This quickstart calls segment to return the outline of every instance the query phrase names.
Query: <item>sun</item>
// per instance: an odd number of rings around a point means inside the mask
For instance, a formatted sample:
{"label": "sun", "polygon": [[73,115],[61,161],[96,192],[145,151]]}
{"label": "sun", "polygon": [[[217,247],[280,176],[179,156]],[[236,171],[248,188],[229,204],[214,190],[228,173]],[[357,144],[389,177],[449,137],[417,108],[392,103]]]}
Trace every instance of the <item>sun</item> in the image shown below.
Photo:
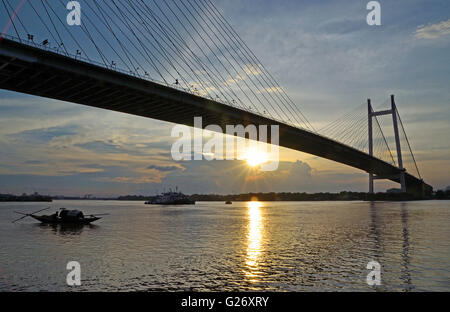
{"label": "sun", "polygon": [[267,153],[260,151],[256,149],[249,149],[245,155],[245,159],[250,167],[254,167],[259,165],[268,161],[268,158]]}

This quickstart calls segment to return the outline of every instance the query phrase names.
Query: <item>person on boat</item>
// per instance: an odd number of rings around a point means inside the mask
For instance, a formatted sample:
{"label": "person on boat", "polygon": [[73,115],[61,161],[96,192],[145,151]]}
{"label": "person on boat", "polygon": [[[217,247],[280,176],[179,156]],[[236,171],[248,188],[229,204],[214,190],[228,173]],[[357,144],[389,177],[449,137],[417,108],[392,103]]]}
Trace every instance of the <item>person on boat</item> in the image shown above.
{"label": "person on boat", "polygon": [[58,216],[58,211],[56,211],[52,216],[53,219],[56,220]]}

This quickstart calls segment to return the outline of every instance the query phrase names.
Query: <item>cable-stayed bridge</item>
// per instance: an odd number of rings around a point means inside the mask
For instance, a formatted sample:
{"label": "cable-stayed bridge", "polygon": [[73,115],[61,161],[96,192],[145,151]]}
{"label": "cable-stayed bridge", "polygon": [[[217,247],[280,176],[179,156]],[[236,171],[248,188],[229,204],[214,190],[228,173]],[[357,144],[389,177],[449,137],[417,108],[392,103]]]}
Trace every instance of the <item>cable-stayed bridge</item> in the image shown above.
{"label": "cable-stayed bridge", "polygon": [[[9,18],[1,20],[5,25],[0,41],[0,88],[60,100],[192,126],[195,116],[202,116],[204,125],[216,124],[225,129],[225,125],[280,125],[279,145],[339,162],[366,171],[369,175],[369,191],[373,191],[373,179],[387,179],[400,183],[402,190],[423,197],[433,190],[422,179],[393,96],[387,108],[380,111],[373,110],[370,100],[319,131],[314,128],[296,104],[245,43],[216,6],[209,0],[152,1],[136,0],[84,1],[81,10],[81,25],[70,25],[71,11],[62,0],[49,1],[1,0],[1,5]],[[393,136],[385,136],[382,115],[392,116]],[[404,162],[409,155],[411,161]]]}

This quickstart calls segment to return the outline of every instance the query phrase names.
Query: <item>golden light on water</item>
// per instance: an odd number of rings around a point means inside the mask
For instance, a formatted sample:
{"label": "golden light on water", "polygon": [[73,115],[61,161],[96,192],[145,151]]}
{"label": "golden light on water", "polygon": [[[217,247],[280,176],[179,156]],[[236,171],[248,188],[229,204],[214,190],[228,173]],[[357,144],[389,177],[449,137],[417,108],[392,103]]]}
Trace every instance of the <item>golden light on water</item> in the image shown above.
{"label": "golden light on water", "polygon": [[262,239],[263,231],[263,220],[261,212],[262,203],[257,201],[252,201],[247,203],[248,209],[248,216],[249,220],[248,229],[248,235],[247,252],[246,263],[248,270],[246,271],[246,275],[251,278],[258,275],[258,261],[260,256],[261,250]]}

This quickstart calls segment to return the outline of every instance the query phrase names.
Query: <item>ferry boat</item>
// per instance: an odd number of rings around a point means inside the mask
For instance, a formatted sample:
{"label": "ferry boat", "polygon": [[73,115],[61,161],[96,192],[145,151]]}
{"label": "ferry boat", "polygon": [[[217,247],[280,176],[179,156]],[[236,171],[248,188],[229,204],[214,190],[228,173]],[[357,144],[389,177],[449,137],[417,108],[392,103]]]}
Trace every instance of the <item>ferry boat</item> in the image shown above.
{"label": "ferry boat", "polygon": [[177,192],[169,191],[171,192],[166,192],[159,195],[158,195],[151,200],[150,201],[146,201],[145,204],[167,205],[195,205],[195,201],[190,199],[188,196],[183,194],[183,193],[176,191]]}

